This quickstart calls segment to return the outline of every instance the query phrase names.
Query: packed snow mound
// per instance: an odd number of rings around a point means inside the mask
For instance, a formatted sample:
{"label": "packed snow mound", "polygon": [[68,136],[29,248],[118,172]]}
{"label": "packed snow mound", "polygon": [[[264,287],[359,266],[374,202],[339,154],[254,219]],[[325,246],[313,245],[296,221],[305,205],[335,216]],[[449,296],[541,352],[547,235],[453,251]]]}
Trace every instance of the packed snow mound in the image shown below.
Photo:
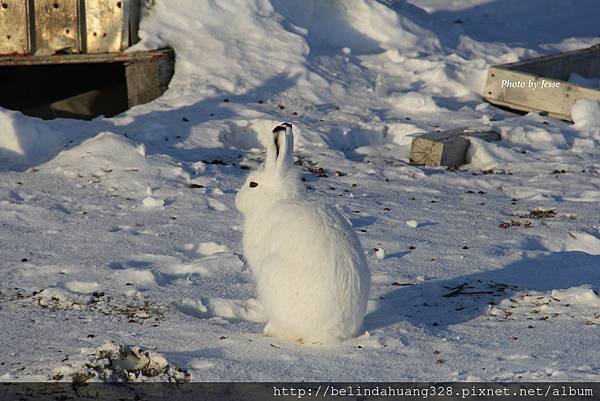
{"label": "packed snow mound", "polygon": [[140,31],[141,43],[134,48],[155,48],[170,44],[178,55],[174,85],[187,93],[198,93],[206,97],[222,92],[241,94],[263,85],[281,85],[289,81],[290,86],[298,74],[305,74],[304,61],[309,49],[302,37],[283,28],[282,23],[283,17],[277,15],[270,2],[265,0],[254,0],[239,2],[212,0],[194,1],[184,0],[158,1],[143,21]]}
{"label": "packed snow mound", "polygon": [[257,300],[253,299],[243,300],[219,298],[213,298],[200,300],[189,298],[185,298],[175,304],[179,311],[186,314],[197,318],[206,319],[214,317],[219,317],[232,320],[241,320],[251,322],[266,322],[267,320],[263,307]]}
{"label": "packed snow mound", "polygon": [[562,290],[552,290],[552,296],[561,300],[566,301],[572,305],[586,305],[596,309],[600,307],[600,298],[596,292],[588,285],[582,285],[584,286],[574,287]]}
{"label": "packed snow mound", "polygon": [[521,157],[513,149],[472,137],[468,137],[470,145],[467,151],[466,159],[471,169],[478,170],[505,169],[515,163],[524,163]]}
{"label": "packed snow mound", "polygon": [[21,168],[47,160],[48,155],[56,153],[62,146],[64,139],[60,133],[56,132],[41,120],[29,118],[18,112],[0,109],[0,168],[4,167]]}
{"label": "packed snow mound", "polygon": [[[600,255],[600,239],[598,236],[585,232],[569,232],[567,236],[559,238],[550,238],[541,242],[548,250],[556,252],[570,251],[583,252],[593,255]],[[595,192],[595,199],[596,203],[600,198],[600,192]]]}
{"label": "packed snow mound", "polygon": [[523,145],[535,150],[550,151],[557,149],[567,149],[567,142],[563,133],[560,129],[554,127],[538,126],[538,124],[526,126],[524,121],[523,124],[502,127],[502,139],[507,142],[513,145]]}
{"label": "packed snow mound", "polygon": [[389,6],[374,0],[308,0],[300,2],[289,0],[273,0],[272,4],[277,12],[286,18],[285,22],[292,23],[291,28],[304,37],[311,46],[311,51],[314,51],[313,47],[327,45],[341,49],[346,54],[353,54],[378,53],[389,49],[414,50],[418,45],[422,50],[429,51],[439,47],[439,41],[436,35],[418,25]]}
{"label": "packed snow mound", "polygon": [[109,132],[103,132],[83,142],[78,146],[63,151],[50,161],[39,167],[42,171],[46,171],[80,181],[80,186],[98,185],[115,195],[125,196],[131,200],[139,200],[140,204],[150,208],[164,206],[168,194],[160,192],[162,187],[166,182],[175,182],[183,186],[193,184],[195,179],[191,176],[196,171],[188,171],[182,167],[182,163],[163,155],[147,155],[145,144],[137,144],[125,137]]}
{"label": "packed snow mound", "polygon": [[313,0],[298,2],[291,0],[252,0],[234,3],[216,0],[176,0],[157,2],[142,23],[140,33],[142,40],[133,50],[172,46],[178,55],[176,74],[170,88],[204,98],[211,97],[223,92],[239,95],[276,94],[288,88],[295,90],[294,96],[317,101],[318,95],[333,90],[325,72],[309,67],[311,56],[326,55],[375,54],[390,50],[415,53],[438,49],[440,45],[437,36],[410,19],[410,11],[373,0]]}
{"label": "packed snow mound", "polygon": [[495,0],[452,0],[448,1],[432,0],[407,0],[408,3],[412,3],[422,8],[428,12],[431,13],[442,10],[457,11],[463,10],[478,6],[484,4],[489,3]]}
{"label": "packed snow mound", "polygon": [[595,139],[600,141],[600,103],[592,100],[580,99],[576,101],[571,110],[571,115],[574,122],[574,127],[579,130],[593,132]]}
{"label": "packed snow mound", "polygon": [[583,322],[587,325],[597,325],[599,317],[597,311],[600,306],[600,298],[591,286],[588,284],[564,289],[554,289],[549,293],[534,291],[521,292],[501,301],[497,306],[491,306],[487,312],[491,317],[526,321],[564,319]]}

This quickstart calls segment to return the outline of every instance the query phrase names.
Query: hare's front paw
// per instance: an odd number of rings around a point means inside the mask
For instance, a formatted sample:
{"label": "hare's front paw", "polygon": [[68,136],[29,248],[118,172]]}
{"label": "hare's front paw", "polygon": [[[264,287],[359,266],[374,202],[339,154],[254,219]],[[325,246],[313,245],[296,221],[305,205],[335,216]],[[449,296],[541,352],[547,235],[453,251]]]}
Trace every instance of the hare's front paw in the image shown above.
{"label": "hare's front paw", "polygon": [[284,331],[278,329],[269,321],[265,326],[263,330],[263,335],[270,337],[277,337],[286,339],[297,342],[304,343],[303,339],[299,337],[291,335]]}
{"label": "hare's front paw", "polygon": [[279,336],[278,332],[270,322],[268,322],[265,326],[263,330],[263,335],[264,335],[268,337],[274,337]]}

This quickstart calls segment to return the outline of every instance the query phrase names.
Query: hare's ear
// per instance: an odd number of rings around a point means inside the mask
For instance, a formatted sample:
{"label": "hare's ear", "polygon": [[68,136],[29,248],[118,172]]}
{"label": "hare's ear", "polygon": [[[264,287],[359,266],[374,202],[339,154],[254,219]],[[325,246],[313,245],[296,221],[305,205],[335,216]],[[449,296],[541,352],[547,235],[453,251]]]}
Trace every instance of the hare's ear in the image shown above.
{"label": "hare's ear", "polygon": [[294,163],[294,144],[292,128],[291,124],[287,123],[284,123],[274,130],[275,140],[278,149],[277,164],[277,169],[281,172],[287,171],[293,167]]}
{"label": "hare's ear", "polygon": [[271,135],[269,135],[269,139],[267,143],[267,149],[265,163],[265,170],[276,170],[277,161],[279,154],[279,146],[277,140],[279,130],[286,130],[280,126],[276,126],[273,130]]}

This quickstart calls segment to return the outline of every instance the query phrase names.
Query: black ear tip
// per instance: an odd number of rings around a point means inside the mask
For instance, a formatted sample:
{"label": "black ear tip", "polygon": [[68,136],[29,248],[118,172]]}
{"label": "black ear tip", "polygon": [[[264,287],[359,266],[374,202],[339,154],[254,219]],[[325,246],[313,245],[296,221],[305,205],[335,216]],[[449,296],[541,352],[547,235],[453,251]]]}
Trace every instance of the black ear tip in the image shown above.
{"label": "black ear tip", "polygon": [[292,124],[287,122],[285,122],[281,124],[281,126],[286,127],[292,128]]}
{"label": "black ear tip", "polygon": [[285,131],[285,126],[281,125],[279,125],[274,128],[272,132],[275,133],[279,132],[280,131]]}

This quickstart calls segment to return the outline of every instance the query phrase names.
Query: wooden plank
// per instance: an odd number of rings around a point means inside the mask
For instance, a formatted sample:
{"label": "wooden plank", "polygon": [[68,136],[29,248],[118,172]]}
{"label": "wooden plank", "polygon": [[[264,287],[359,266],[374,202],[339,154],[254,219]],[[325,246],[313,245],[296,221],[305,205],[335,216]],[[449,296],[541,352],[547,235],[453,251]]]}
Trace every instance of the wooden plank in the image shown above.
{"label": "wooden plank", "polygon": [[[495,67],[489,67],[484,96],[489,102],[495,104],[529,112],[546,112],[551,116],[571,121],[571,108],[578,99],[586,99],[600,101],[600,90],[583,87],[560,80],[537,76],[529,73]],[[511,87],[507,82],[516,83],[517,87]],[[550,85],[542,88],[542,83]]]}
{"label": "wooden plank", "polygon": [[164,59],[167,65],[171,64],[171,70],[174,57],[174,51],[170,48],[157,50],[122,53],[82,54],[54,55],[50,56],[6,56],[0,57],[0,67],[5,66],[49,65],[54,64],[72,64],[95,63],[133,62],[156,61]]}
{"label": "wooden plank", "polygon": [[79,30],[79,7],[78,0],[35,0],[35,32],[36,54],[52,54],[55,52],[72,52],[76,53],[81,51],[81,46]]}
{"label": "wooden plank", "polygon": [[159,84],[162,92],[166,91],[171,80],[174,74],[175,61],[174,52],[165,57],[163,57],[157,60]]}
{"label": "wooden plank", "polygon": [[573,72],[588,78],[597,77],[600,72],[600,44],[588,48],[557,54],[538,57],[531,59],[518,62],[499,65],[494,67],[527,73],[565,81],[569,79],[570,74]]}
{"label": "wooden plank", "polygon": [[26,54],[30,52],[30,39],[28,27],[29,25],[29,13],[28,0],[0,0],[0,54]]}
{"label": "wooden plank", "polygon": [[164,91],[161,88],[161,84],[159,76],[159,69],[157,63],[153,62],[139,62],[137,63],[126,63],[126,74],[128,98],[129,108],[141,104],[147,103],[161,96]]}
{"label": "wooden plank", "polygon": [[466,128],[462,128],[453,130],[441,132],[428,133],[417,136],[412,141],[409,159],[414,164],[433,167],[440,166],[457,167],[465,163],[467,150],[470,144],[467,137],[474,137],[485,140],[500,140],[500,134],[494,131],[482,130],[477,130]]}
{"label": "wooden plank", "polygon": [[592,78],[600,76],[600,45],[595,45],[590,48],[553,55],[539,57],[528,60],[489,67],[484,94],[484,98],[494,104],[528,112],[545,112],[554,117],[566,120],[571,120],[571,109],[577,100],[584,99],[600,101],[600,90],[581,86],[567,82],[572,72],[587,78]]}
{"label": "wooden plank", "polygon": [[[106,1],[90,0],[85,0],[85,20],[86,52],[91,53],[114,52],[118,52],[128,47],[128,35],[123,34],[128,31],[128,26],[124,25],[129,13],[124,14],[124,9],[129,2],[126,0],[110,0]],[[124,43],[125,37],[127,39]]]}

